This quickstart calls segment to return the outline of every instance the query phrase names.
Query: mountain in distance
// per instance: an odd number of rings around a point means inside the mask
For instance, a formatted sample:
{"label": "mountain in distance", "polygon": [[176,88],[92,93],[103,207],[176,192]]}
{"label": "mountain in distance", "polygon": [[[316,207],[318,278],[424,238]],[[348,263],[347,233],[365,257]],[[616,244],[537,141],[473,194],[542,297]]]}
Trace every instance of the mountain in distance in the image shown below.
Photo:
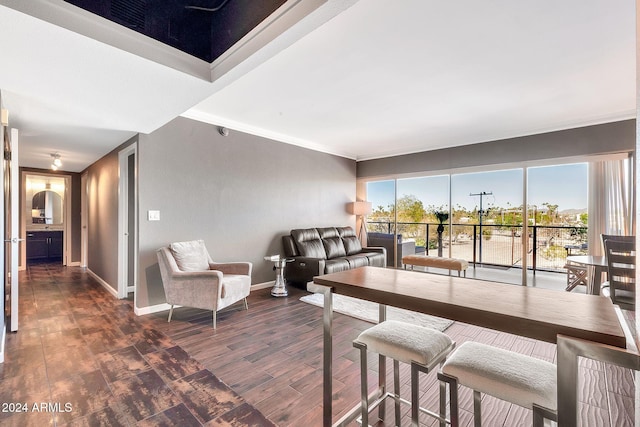
{"label": "mountain in distance", "polygon": [[559,212],[559,214],[564,215],[576,215],[589,212],[587,211],[589,210],[585,207],[586,208],[576,209],[566,209]]}

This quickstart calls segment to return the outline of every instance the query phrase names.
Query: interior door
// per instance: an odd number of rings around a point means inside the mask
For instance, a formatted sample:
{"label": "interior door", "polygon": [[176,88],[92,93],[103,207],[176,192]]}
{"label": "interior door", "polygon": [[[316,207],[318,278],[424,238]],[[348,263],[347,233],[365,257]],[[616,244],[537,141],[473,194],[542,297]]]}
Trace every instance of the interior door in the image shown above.
{"label": "interior door", "polygon": [[18,271],[19,249],[19,225],[18,158],[18,129],[11,129],[10,135],[5,134],[2,181],[4,192],[4,223],[5,249],[4,260],[5,294],[6,298],[5,311],[9,328],[13,332],[18,331],[19,275]]}

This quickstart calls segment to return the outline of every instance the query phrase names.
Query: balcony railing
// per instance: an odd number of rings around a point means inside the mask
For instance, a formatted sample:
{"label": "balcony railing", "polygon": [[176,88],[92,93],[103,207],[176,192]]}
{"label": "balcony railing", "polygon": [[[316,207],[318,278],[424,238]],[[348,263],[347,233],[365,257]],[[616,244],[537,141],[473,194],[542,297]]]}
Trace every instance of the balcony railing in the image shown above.
{"label": "balcony railing", "polygon": [[[516,267],[522,268],[522,226],[483,224],[480,232],[480,224],[452,224],[451,245],[449,249],[449,226],[445,224],[445,229],[442,236],[443,256],[448,256],[451,249],[450,257],[464,259],[473,264],[483,264],[495,266]],[[586,243],[587,227],[567,226],[549,226],[533,225],[528,227],[529,239],[527,259],[527,269],[562,272],[568,254],[586,253]],[[403,239],[415,239],[417,252],[424,252],[428,255],[437,255],[437,223],[398,223],[398,234],[402,235]],[[394,222],[367,222],[367,232],[394,233]]]}

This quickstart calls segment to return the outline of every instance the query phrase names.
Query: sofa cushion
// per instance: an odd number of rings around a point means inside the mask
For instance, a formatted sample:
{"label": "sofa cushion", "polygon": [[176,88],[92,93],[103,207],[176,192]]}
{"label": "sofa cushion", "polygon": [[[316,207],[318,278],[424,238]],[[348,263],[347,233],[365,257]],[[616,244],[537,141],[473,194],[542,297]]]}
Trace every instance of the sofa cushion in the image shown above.
{"label": "sofa cushion", "polygon": [[346,256],[345,248],[342,241],[338,236],[334,238],[324,239],[322,240],[324,247],[326,253],[327,259],[331,259]]}
{"label": "sofa cushion", "polygon": [[324,273],[327,274],[332,273],[349,270],[350,268],[349,262],[344,258],[338,258],[334,259],[330,259],[326,261],[325,265],[325,269]]}
{"label": "sofa cushion", "polygon": [[304,257],[325,259],[327,258],[325,250],[319,234],[315,228],[309,229],[297,229],[291,230],[291,235],[295,242],[299,254]]}
{"label": "sofa cushion", "polygon": [[386,267],[386,258],[384,254],[380,252],[362,252],[361,255],[363,255],[367,257],[370,266],[382,267]]}
{"label": "sofa cushion", "polygon": [[322,228],[317,228],[318,233],[321,239],[335,238],[340,236],[339,235],[338,230],[334,227],[326,227]]}
{"label": "sofa cushion", "polygon": [[209,270],[209,257],[203,240],[193,240],[195,241],[175,242],[170,244],[169,248],[175,260],[178,267],[181,271],[202,271]]}
{"label": "sofa cushion", "polygon": [[339,236],[338,230],[334,227],[329,227],[325,228],[317,228],[320,237],[323,243],[327,259],[330,259],[340,257],[344,257],[346,254],[344,246],[342,241]]}
{"label": "sofa cushion", "polygon": [[359,253],[362,251],[362,247],[360,241],[351,227],[338,227],[337,229],[339,234],[343,241],[343,244],[345,249],[346,255],[351,255]]}
{"label": "sofa cushion", "polygon": [[369,264],[369,260],[366,255],[362,254],[357,254],[355,255],[347,256],[346,258],[349,263],[350,267],[351,268],[355,268],[359,267],[368,266]]}

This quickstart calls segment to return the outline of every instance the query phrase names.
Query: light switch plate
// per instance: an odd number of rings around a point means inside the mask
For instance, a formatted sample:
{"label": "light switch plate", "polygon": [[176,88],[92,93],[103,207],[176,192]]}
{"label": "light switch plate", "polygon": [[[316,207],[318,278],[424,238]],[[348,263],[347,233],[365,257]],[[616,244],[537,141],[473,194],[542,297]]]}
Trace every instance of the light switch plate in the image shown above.
{"label": "light switch plate", "polygon": [[149,210],[148,213],[148,220],[151,221],[159,221],[160,219],[160,211],[158,210]]}

